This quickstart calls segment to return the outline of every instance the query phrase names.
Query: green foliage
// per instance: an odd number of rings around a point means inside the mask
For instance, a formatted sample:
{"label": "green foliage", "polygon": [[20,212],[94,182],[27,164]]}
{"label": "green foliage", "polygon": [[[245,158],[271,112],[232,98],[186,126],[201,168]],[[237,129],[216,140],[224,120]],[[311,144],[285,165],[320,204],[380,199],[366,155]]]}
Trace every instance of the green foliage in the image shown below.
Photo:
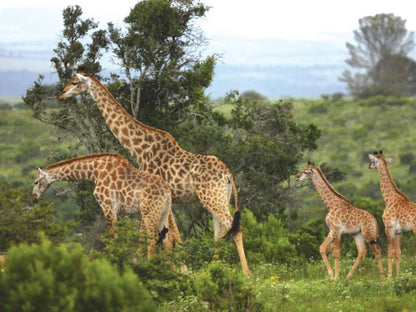
{"label": "green foliage", "polygon": [[[160,244],[157,253],[149,261],[147,258],[147,248],[149,241],[149,236],[138,231],[141,222],[136,218],[122,217],[116,224],[118,237],[114,238],[108,231],[103,235],[103,246],[97,255],[99,258],[103,257],[109,260],[113,264],[117,266],[120,272],[124,272],[127,269],[132,268],[156,302],[169,301],[173,300],[182,294],[190,292],[190,281],[188,276],[180,273],[182,264],[187,261],[186,255],[181,252],[180,246],[176,246],[171,253],[167,253]],[[175,271],[171,270],[175,267]]]}
{"label": "green foliage", "polygon": [[208,108],[204,90],[211,84],[215,60],[215,56],[208,56],[204,61],[198,54],[198,50],[204,43],[204,38],[202,34],[193,24],[195,20],[203,17],[209,8],[198,1],[156,0],[139,1],[132,9],[125,20],[125,31],[116,28],[113,24],[109,24],[109,33],[113,46],[113,52],[119,60],[127,79],[123,82],[122,93],[115,93],[116,97],[122,99],[121,103],[134,117],[148,124],[169,131],[190,113],[204,114]]}
{"label": "green foliage", "polygon": [[38,201],[21,189],[11,189],[0,183],[0,250],[4,251],[14,244],[25,242],[30,243],[39,242],[40,238],[39,233],[42,232],[51,239],[55,241],[61,241],[70,234],[72,224],[68,223],[65,225],[58,223],[52,204],[44,201]]}
{"label": "green foliage", "polygon": [[245,209],[243,215],[245,219],[244,236],[244,243],[249,261],[249,263],[262,263],[267,262],[272,263],[276,262],[289,264],[295,262],[297,257],[295,245],[291,243],[290,239],[292,235],[285,226],[284,222],[271,214],[268,217],[267,222],[257,222],[252,212]]}
{"label": "green foliage", "polygon": [[256,302],[256,298],[254,288],[248,285],[246,281],[247,277],[243,276],[241,272],[236,272],[235,269],[230,269],[226,264],[219,262],[212,262],[207,267],[198,274],[195,275],[193,282],[196,294],[202,301],[208,303],[210,310],[219,311],[241,311],[260,310],[262,306]]}
{"label": "green foliage", "polygon": [[43,240],[40,245],[29,245],[23,244],[11,248],[8,252],[8,260],[0,276],[0,306],[2,311],[137,311],[154,311],[153,303],[147,291],[134,273],[127,267],[122,275],[105,259],[90,260],[85,254],[85,250],[78,245],[63,245],[53,246],[50,241]]}
{"label": "green foliage", "polygon": [[293,112],[294,107],[292,101],[281,101],[274,103],[251,101],[239,96],[238,92],[233,92],[227,96],[226,101],[234,104],[234,108],[231,113],[232,117],[229,122],[233,136],[233,143],[221,147],[222,151],[221,158],[231,168],[239,183],[245,186],[239,191],[240,206],[247,206],[260,219],[266,218],[269,213],[283,213],[292,201],[292,195],[289,189],[283,187],[283,183],[287,181],[291,175],[296,174],[296,168],[305,151],[311,151],[317,148],[316,142],[322,133],[314,124],[309,123],[305,126],[297,124],[294,119]]}

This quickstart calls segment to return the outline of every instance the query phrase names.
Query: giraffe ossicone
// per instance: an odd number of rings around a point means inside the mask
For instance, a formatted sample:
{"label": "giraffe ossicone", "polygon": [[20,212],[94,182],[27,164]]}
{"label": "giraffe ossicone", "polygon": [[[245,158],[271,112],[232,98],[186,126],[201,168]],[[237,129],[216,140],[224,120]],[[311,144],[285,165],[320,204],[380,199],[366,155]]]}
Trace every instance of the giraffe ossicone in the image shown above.
{"label": "giraffe ossicone", "polygon": [[[348,199],[337,192],[327,180],[319,167],[315,166],[309,161],[307,167],[297,176],[296,180],[300,181],[308,179],[311,179],[316,191],[328,209],[328,213],[326,217],[326,223],[329,229],[329,232],[319,250],[331,279],[339,279],[339,265],[341,234],[351,234],[354,238],[358,252],[357,257],[346,278],[351,278],[353,274],[366,254],[366,250],[365,241],[369,244],[377,260],[380,273],[380,278],[384,280],[383,268],[381,258],[381,249],[377,243],[378,231],[378,226],[376,218],[368,211],[354,207]],[[335,267],[335,273],[333,272],[327,256],[327,250],[329,246],[333,247]]]}
{"label": "giraffe ossicone", "polygon": [[[118,211],[124,211],[128,213],[140,213],[142,217],[140,231],[145,232],[153,238],[148,246],[148,258],[152,257],[156,250],[158,241],[161,241],[167,251],[171,251],[173,246],[180,243],[180,235],[171,208],[172,202],[170,188],[161,177],[136,169],[121,155],[104,153],[74,158],[49,165],[45,169],[37,168],[37,175],[34,183],[33,194],[39,198],[53,182],[58,181],[90,180],[96,184],[93,194],[103,211],[109,231],[116,236],[114,224],[117,220]],[[162,241],[161,233],[166,236]]]}
{"label": "giraffe ossicone", "polygon": [[232,218],[228,206],[232,193],[234,193],[235,210],[239,211],[237,188],[232,174],[228,167],[215,156],[193,154],[181,148],[176,141],[168,132],[151,127],[140,122],[132,117],[97,78],[92,75],[87,75],[82,69],[78,69],[77,73],[65,87],[58,98],[62,100],[83,93],[89,93],[96,103],[112,133],[119,140],[122,145],[135,159],[141,170],[161,176],[169,185],[173,201],[179,203],[191,203],[199,200],[202,206],[209,211],[213,217],[214,223],[215,241],[227,235],[232,235],[236,245],[243,272],[250,274],[243,245],[242,230],[239,224],[240,213],[236,213]]}

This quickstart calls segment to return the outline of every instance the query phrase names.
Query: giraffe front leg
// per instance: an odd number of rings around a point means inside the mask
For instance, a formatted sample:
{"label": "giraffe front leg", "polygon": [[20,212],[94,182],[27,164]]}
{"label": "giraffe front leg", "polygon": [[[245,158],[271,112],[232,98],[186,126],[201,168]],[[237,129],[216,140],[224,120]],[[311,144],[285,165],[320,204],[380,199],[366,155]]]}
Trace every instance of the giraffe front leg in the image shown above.
{"label": "giraffe front leg", "polygon": [[392,232],[392,228],[386,228],[385,231],[388,241],[388,278],[391,278],[393,274],[393,266],[395,254],[395,240],[394,235]]}
{"label": "giraffe front leg", "polygon": [[115,210],[111,207],[102,207],[103,210],[106,222],[108,231],[116,238],[118,238],[117,230],[115,224],[117,221],[117,217],[113,210]]}
{"label": "giraffe front leg", "polygon": [[[327,256],[327,249],[330,244],[331,244],[333,240],[331,231],[328,236],[325,238],[324,242],[320,245],[319,250],[319,251],[327,269],[329,276],[331,280],[334,279],[334,275]],[[332,244],[334,249],[335,251],[335,246]]]}
{"label": "giraffe front leg", "polygon": [[395,250],[396,268],[396,275],[399,275],[400,271],[401,253],[401,232],[400,234],[396,234],[395,239]]}

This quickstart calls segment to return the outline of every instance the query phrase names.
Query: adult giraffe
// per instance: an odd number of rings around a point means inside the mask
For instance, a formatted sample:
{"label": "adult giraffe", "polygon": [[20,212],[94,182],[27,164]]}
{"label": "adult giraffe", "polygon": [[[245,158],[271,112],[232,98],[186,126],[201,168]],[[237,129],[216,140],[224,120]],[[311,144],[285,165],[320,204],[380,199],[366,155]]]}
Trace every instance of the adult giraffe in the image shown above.
{"label": "adult giraffe", "polygon": [[[179,203],[190,203],[199,200],[202,206],[212,214],[214,222],[214,239],[218,240],[225,236],[232,235],[236,244],[243,272],[246,274],[250,273],[247,263],[243,245],[242,232],[240,225],[240,212],[238,208],[238,195],[233,175],[226,165],[215,156],[199,155],[191,153],[181,148],[173,137],[167,132],[146,125],[138,121],[131,116],[96,77],[87,74],[79,68],[76,74],[65,87],[58,98],[61,100],[84,93],[89,93],[95,101],[112,133],[137,161],[141,169],[163,177],[170,187],[172,194],[173,201]],[[233,219],[230,213],[228,205],[232,192],[234,193],[236,212]]]}

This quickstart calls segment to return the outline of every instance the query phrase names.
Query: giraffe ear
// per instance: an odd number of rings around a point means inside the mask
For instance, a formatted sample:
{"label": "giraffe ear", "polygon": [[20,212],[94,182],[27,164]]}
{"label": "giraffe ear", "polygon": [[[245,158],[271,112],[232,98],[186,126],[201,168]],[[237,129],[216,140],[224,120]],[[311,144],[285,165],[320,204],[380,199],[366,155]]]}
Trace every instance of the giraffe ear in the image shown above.
{"label": "giraffe ear", "polygon": [[393,158],[390,157],[386,159],[387,163],[392,163],[393,162]]}

